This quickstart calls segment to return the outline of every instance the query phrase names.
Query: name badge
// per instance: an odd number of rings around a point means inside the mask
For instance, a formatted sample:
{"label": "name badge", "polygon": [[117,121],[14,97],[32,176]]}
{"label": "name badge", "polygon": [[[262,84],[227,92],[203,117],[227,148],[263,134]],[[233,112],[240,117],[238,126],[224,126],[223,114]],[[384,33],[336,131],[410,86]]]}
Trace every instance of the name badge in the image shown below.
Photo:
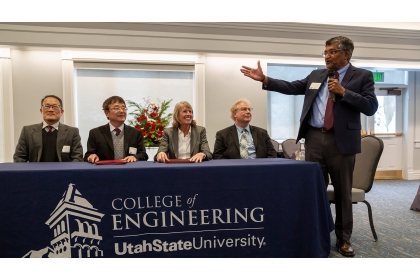
{"label": "name badge", "polygon": [[309,88],[310,89],[319,89],[321,85],[321,83],[312,83]]}
{"label": "name badge", "polygon": [[69,153],[70,151],[70,146],[63,146],[62,151],[62,153]]}
{"label": "name badge", "polygon": [[129,154],[134,154],[134,156],[137,152],[137,148],[133,147],[129,147]]}

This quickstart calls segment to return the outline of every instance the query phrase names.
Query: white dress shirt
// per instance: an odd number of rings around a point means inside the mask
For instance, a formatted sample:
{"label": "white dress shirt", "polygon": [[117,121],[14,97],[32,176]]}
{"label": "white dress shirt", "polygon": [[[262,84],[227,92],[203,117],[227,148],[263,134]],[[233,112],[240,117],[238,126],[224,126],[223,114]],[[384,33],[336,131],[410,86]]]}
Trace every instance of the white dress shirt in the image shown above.
{"label": "white dress shirt", "polygon": [[191,125],[188,133],[185,137],[184,134],[178,127],[178,158],[181,159],[186,159],[190,158],[191,148],[190,149],[191,137]]}

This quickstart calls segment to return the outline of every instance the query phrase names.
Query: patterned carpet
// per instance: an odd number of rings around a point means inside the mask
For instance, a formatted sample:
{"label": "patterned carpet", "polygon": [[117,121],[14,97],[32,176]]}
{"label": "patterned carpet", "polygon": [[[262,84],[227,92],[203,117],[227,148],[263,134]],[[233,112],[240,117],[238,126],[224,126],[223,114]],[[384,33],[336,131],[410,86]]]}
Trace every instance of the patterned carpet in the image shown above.
{"label": "patterned carpet", "polygon": [[[366,200],[372,205],[373,220],[378,239],[375,243],[369,224],[367,206],[363,203],[354,204],[353,208],[354,226],[351,241],[356,254],[356,258],[420,258],[420,211],[414,211],[409,209],[417,193],[420,184],[420,180],[406,181],[408,180],[375,180],[372,190],[366,194]],[[331,234],[331,249],[330,258],[344,258],[337,250],[335,246],[336,239],[334,231]],[[333,203],[331,207],[334,219],[335,217],[335,206]]]}

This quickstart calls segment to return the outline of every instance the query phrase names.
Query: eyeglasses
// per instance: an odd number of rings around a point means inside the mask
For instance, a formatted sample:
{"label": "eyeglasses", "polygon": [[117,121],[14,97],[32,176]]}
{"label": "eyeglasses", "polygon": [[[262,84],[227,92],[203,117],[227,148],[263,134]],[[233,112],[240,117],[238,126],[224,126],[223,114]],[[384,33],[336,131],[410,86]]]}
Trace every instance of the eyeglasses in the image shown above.
{"label": "eyeglasses", "polygon": [[57,105],[53,104],[55,105],[44,104],[46,105],[41,105],[42,108],[47,110],[51,108],[54,110],[57,110],[61,108],[61,106]]}
{"label": "eyeglasses", "polygon": [[252,108],[242,107],[238,109],[243,112],[249,111],[250,112],[254,109]]}
{"label": "eyeglasses", "polygon": [[119,110],[123,111],[127,111],[127,108],[125,107],[114,107],[112,108],[108,109],[110,110],[117,111],[121,111]]}
{"label": "eyeglasses", "polygon": [[338,50],[332,49],[333,50],[325,51],[323,52],[322,55],[324,58],[328,55],[334,55],[338,52],[343,52],[343,50],[339,49]]}

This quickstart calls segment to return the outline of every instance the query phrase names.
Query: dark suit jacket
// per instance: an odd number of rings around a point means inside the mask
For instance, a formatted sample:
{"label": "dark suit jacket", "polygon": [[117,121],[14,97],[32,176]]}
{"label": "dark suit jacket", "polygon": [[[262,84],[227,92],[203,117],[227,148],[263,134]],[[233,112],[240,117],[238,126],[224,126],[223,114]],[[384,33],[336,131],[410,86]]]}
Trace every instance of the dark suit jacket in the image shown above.
{"label": "dark suit jacket", "polygon": [[[212,154],[211,154],[206,136],[206,131],[204,127],[199,126],[195,126],[191,126],[191,132],[190,155],[191,157],[200,152],[204,153],[207,157],[203,160],[212,160]],[[164,133],[157,153],[154,158],[156,162],[157,155],[161,152],[165,152],[169,159],[174,159],[178,158],[178,128],[171,127],[164,129]]]}
{"label": "dark suit jacket", "polygon": [[[239,140],[237,130],[235,125],[233,125],[217,132],[216,135],[216,139],[214,147],[213,156],[214,159],[241,159],[240,155]],[[270,138],[266,130],[261,128],[249,125],[254,144],[256,151],[256,158],[277,158],[277,153],[273,146]]]}
{"label": "dark suit jacket", "polygon": [[[378,102],[374,90],[374,83],[372,73],[367,70],[354,67],[351,64],[342,80],[341,84],[345,89],[344,98],[336,94],[336,101],[333,106],[334,122],[334,128],[337,145],[341,153],[346,154],[353,154],[360,153],[361,149],[361,126],[360,113],[370,116],[374,114],[378,107]],[[312,83],[322,83],[327,79],[328,69],[315,70],[308,76],[305,79],[291,82],[269,78],[268,83],[263,89],[269,90],[291,95],[305,95],[303,107],[300,120],[300,126],[297,139],[305,138],[306,133],[310,127],[308,123],[311,113],[311,109],[321,87],[317,89],[309,89]]]}
{"label": "dark suit jacket", "polygon": [[[96,154],[99,158],[99,160],[114,160],[114,148],[109,124],[108,124],[92,129],[89,133],[89,137],[87,143],[87,152],[85,153],[84,160],[87,161],[87,158],[92,154]],[[124,145],[125,157],[130,155],[135,156],[138,161],[145,161],[149,158],[145,150],[142,132],[130,126],[124,125]],[[129,154],[129,147],[137,148],[137,154]]]}
{"label": "dark suit jacket", "polygon": [[[14,156],[14,162],[39,162],[42,154],[42,123],[23,127],[20,137],[17,144]],[[60,123],[59,124],[57,135],[57,155],[60,162],[83,162],[83,150],[78,128],[73,127]],[[63,146],[70,146],[70,153],[62,153]]]}

